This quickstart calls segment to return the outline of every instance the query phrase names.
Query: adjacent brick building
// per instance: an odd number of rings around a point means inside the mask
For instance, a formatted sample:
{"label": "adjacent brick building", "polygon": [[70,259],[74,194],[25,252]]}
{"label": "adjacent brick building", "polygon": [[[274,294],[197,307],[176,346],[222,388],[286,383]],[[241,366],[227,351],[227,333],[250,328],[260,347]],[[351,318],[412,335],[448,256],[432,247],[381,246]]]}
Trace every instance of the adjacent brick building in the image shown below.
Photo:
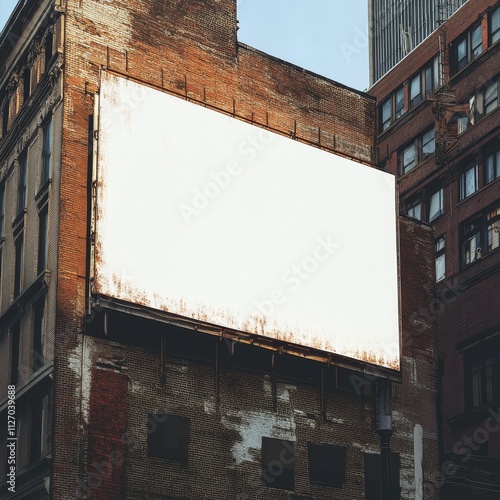
{"label": "adjacent brick building", "polygon": [[499,65],[500,7],[497,1],[468,1],[436,31],[370,89],[378,101],[378,157],[379,165],[398,176],[401,212],[431,224],[435,230],[437,290],[435,302],[415,314],[412,320],[416,325],[424,318],[437,318],[440,373],[443,497],[453,499],[494,499],[500,495],[500,431],[498,413],[500,402],[500,183],[500,113],[498,103],[500,80]]}
{"label": "adjacent brick building", "polygon": [[[237,42],[236,0],[187,1],[133,0],[31,0],[19,3],[0,38],[0,171],[1,207],[0,410],[2,417],[0,459],[0,498],[179,498],[199,499],[302,498],[377,499],[379,470],[375,377],[368,366],[360,363],[357,371],[285,353],[282,348],[264,349],[228,338],[184,330],[149,309],[93,296],[89,276],[92,233],[90,219],[93,197],[91,178],[95,99],[104,69],[282,134],[369,165],[375,164],[376,106],[373,98]],[[399,498],[438,498],[437,363],[435,348],[435,317],[413,317],[431,304],[434,296],[434,253],[431,227],[402,217],[400,223],[403,354],[401,383],[393,383],[392,489]],[[11,497],[6,480],[7,385],[16,385],[18,451],[16,497]]]}

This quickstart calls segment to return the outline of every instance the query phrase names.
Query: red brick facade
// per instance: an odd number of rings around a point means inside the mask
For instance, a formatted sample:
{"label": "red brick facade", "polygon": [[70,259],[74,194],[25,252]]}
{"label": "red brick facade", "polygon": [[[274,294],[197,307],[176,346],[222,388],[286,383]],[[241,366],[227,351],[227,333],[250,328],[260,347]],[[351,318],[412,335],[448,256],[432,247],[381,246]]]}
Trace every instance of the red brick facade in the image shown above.
{"label": "red brick facade", "polygon": [[[494,21],[498,15],[498,2],[477,0],[468,2],[369,91],[377,98],[379,106],[379,121],[382,128],[382,102],[399,87],[404,85],[406,113],[380,133],[378,140],[378,157],[381,166],[398,176],[401,212],[406,213],[421,202],[420,220],[429,221],[431,196],[442,188],[443,198],[442,213],[431,220],[437,238],[445,237],[445,275],[437,284],[436,300],[430,307],[424,308],[412,319],[417,323],[420,317],[436,318],[438,322],[438,345],[441,363],[441,428],[443,436],[443,465],[450,454],[455,463],[447,472],[448,499],[467,498],[471,491],[483,498],[497,498],[498,474],[491,474],[491,468],[498,470],[500,435],[495,431],[482,432],[500,406],[500,377],[493,375],[495,388],[490,389],[486,365],[489,358],[483,353],[482,368],[473,376],[470,370],[481,352],[496,352],[500,330],[500,254],[495,242],[495,223],[487,227],[488,218],[500,205],[500,180],[487,173],[493,156],[499,149],[500,111],[495,101],[487,108],[481,109],[483,97],[498,93],[500,44],[493,39]],[[439,56],[444,76],[441,87],[433,90],[421,103],[409,110],[410,87],[413,77],[430,63],[435,56]],[[401,164],[403,149],[434,124],[436,133],[436,151],[404,174]],[[469,51],[467,63],[457,71],[457,52],[459,43],[466,38],[471,49],[473,29],[481,32],[481,50],[475,57]],[[467,257],[467,223],[482,220],[474,257]],[[469,482],[470,490],[457,490],[454,482]],[[467,123],[467,129],[457,132],[457,116]],[[465,185],[466,170],[475,167],[475,180],[470,173],[469,186]],[[500,373],[500,365],[498,359],[493,362],[495,373]],[[480,383],[474,397],[473,383]],[[467,446],[467,436],[475,436]]]}

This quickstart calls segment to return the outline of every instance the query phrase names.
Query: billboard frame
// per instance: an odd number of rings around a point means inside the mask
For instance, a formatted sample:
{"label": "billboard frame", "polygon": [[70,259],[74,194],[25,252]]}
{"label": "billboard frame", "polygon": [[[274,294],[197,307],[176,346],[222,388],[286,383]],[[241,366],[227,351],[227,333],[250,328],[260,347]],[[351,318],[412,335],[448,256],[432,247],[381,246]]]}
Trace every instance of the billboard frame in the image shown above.
{"label": "billboard frame", "polygon": [[[396,225],[396,247],[399,339],[399,370],[347,356],[257,334],[250,333],[179,315],[144,305],[126,301],[95,292],[94,284],[97,262],[96,236],[98,205],[98,174],[100,106],[100,86],[95,94],[94,107],[94,129],[92,133],[93,144],[92,159],[92,181],[90,187],[91,212],[90,221],[90,253],[87,314],[93,316],[95,309],[116,310],[181,328],[209,334],[224,339],[253,345],[266,349],[286,353],[363,373],[370,377],[401,382],[402,376],[402,320],[400,250],[399,207],[398,184],[395,189]],[[117,71],[102,68],[101,73],[106,72],[152,89],[218,112],[267,131],[275,133],[283,137],[291,138],[281,131],[236,114],[233,106],[233,112],[212,106],[205,102],[190,98],[185,94],[170,91],[160,86],[151,84]],[[377,168],[354,157],[340,153],[334,149],[294,136],[293,140],[348,159],[371,168]]]}

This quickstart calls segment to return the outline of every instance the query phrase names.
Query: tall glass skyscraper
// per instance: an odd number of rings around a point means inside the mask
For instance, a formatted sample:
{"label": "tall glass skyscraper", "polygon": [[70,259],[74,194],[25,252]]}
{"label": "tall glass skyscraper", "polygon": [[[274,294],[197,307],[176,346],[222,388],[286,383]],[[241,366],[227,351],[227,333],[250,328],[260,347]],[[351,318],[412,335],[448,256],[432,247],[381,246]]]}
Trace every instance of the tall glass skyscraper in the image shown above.
{"label": "tall glass skyscraper", "polygon": [[468,0],[369,0],[370,61],[370,83],[372,84],[376,82],[428,36],[445,20],[451,15]]}

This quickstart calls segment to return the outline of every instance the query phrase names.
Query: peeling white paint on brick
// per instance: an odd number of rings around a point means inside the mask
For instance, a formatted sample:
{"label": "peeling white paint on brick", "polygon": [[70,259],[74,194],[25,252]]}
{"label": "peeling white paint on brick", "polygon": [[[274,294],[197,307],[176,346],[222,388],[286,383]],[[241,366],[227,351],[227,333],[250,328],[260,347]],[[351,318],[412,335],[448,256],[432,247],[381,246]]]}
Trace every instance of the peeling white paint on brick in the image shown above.
{"label": "peeling white paint on brick", "polygon": [[294,418],[282,416],[272,413],[245,411],[235,412],[227,415],[233,418],[227,419],[224,415],[222,418],[222,424],[227,428],[239,433],[241,437],[240,441],[235,442],[232,448],[232,453],[237,466],[246,461],[253,461],[260,452],[262,444],[262,437],[270,437],[285,440],[296,441],[296,424]]}
{"label": "peeling white paint on brick", "polygon": [[88,425],[89,406],[89,402],[91,386],[91,351],[92,351],[91,347],[92,340],[88,337],[83,337],[83,354],[81,344],[76,347],[68,356],[68,366],[73,372],[77,380],[81,380],[81,401],[77,400],[77,413],[80,413],[80,409],[81,407],[83,422]]}
{"label": "peeling white paint on brick", "polygon": [[216,411],[216,408],[215,399],[212,395],[208,400],[204,400],[204,412],[210,415],[215,415]]}

